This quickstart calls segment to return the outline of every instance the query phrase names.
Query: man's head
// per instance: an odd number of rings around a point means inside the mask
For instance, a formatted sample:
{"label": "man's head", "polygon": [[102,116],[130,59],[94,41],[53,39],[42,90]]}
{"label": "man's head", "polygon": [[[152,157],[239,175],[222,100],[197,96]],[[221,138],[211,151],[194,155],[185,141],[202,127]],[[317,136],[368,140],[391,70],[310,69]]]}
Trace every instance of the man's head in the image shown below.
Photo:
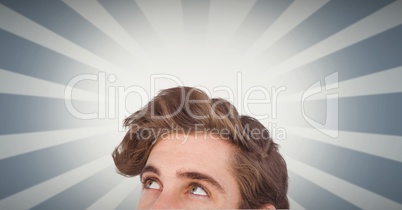
{"label": "man's head", "polygon": [[289,208],[287,197],[288,176],[285,162],[279,153],[277,144],[272,141],[266,128],[254,118],[247,116],[239,116],[234,106],[225,100],[221,99],[211,99],[203,92],[196,88],[184,87],[178,87],[161,91],[157,96],[144,107],[126,119],[124,124],[129,130],[121,143],[112,154],[117,168],[121,174],[128,176],[140,175],[143,183],[143,189],[138,208],[189,208],[193,207],[210,208],[266,208],[272,206],[279,208]]}

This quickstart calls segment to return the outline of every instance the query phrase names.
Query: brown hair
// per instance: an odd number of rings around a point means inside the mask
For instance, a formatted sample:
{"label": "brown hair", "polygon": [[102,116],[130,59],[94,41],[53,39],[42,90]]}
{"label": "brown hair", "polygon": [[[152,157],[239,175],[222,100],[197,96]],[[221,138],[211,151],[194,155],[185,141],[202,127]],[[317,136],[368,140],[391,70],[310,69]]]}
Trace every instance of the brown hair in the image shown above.
{"label": "brown hair", "polygon": [[[233,173],[240,187],[241,197],[239,208],[261,208],[267,204],[272,204],[278,209],[289,209],[289,204],[287,198],[288,179],[286,163],[278,151],[278,145],[270,138],[268,130],[257,120],[249,116],[239,115],[235,107],[230,103],[223,99],[210,98],[201,90],[189,87],[176,87],[162,91],[143,108],[125,119],[124,124],[129,130],[120,144],[114,151],[112,155],[119,173],[126,176],[135,176],[140,174],[146,163],[155,141],[167,132],[179,129],[183,132],[207,131],[212,129],[223,130],[221,137],[229,140],[228,142],[236,147],[236,152],[231,162]],[[165,132],[154,132],[156,130]]]}

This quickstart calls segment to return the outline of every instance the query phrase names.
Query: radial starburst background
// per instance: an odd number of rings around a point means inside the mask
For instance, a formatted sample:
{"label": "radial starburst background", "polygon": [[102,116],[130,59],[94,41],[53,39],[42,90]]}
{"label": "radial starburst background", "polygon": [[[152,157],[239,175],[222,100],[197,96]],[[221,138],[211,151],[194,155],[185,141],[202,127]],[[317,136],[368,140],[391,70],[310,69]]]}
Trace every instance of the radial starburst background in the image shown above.
{"label": "radial starburst background", "polygon": [[[198,86],[214,97],[223,97],[233,102],[242,113],[256,116],[269,115],[261,120],[270,130],[287,161],[290,177],[289,198],[293,209],[402,209],[402,1],[328,0],[270,1],[266,0],[160,0],[78,1],[74,0],[56,1],[47,0],[33,1],[0,0],[0,209],[117,209],[135,209],[141,186],[138,178],[127,179],[116,173],[110,154],[125,133],[121,123],[123,118],[143,105],[161,89],[179,85]],[[91,119],[84,119],[71,112],[67,101],[72,101],[73,109],[78,110]],[[275,100],[266,97],[273,95],[275,89],[282,89]],[[87,78],[74,86],[71,82],[78,77]],[[249,104],[243,102],[248,99],[258,100]]]}

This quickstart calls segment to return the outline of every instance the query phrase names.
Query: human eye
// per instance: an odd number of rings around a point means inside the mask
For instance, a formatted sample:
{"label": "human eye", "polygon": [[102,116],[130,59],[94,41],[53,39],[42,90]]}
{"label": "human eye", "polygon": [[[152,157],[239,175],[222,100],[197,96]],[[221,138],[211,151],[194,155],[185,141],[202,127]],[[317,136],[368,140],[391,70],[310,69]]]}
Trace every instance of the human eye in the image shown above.
{"label": "human eye", "polygon": [[198,184],[192,184],[189,189],[189,193],[197,196],[209,196],[209,194],[207,190],[205,188]]}
{"label": "human eye", "polygon": [[144,180],[143,183],[143,188],[146,189],[154,189],[159,190],[161,189],[161,185],[155,180],[151,178],[148,178]]}

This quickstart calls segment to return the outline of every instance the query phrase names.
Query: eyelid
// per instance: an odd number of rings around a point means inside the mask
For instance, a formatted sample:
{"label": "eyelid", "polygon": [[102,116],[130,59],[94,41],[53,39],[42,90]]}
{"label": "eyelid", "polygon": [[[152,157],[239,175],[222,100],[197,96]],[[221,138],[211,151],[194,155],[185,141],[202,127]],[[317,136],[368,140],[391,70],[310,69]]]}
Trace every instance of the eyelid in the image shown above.
{"label": "eyelid", "polygon": [[145,173],[140,174],[140,182],[144,184],[147,180],[151,179],[159,182],[158,178],[154,174],[149,172],[145,172]]}

